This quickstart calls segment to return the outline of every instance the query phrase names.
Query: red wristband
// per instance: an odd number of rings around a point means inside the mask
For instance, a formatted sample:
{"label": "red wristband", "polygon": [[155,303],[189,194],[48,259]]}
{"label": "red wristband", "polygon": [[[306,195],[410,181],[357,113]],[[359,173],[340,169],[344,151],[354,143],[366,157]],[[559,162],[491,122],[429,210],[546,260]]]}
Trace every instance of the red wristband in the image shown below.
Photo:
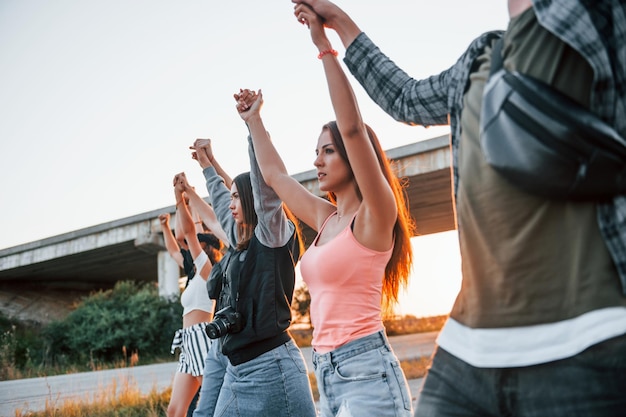
{"label": "red wristband", "polygon": [[318,55],[318,59],[322,59],[325,55],[330,54],[336,57],[338,56],[338,52],[336,50],[332,49],[328,49],[328,50],[321,51]]}

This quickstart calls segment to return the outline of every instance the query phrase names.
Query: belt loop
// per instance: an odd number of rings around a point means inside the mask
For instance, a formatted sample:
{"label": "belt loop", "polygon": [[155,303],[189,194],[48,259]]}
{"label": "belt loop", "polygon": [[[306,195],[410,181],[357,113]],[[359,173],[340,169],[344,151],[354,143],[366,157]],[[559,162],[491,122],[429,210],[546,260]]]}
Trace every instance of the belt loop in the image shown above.
{"label": "belt loop", "polygon": [[382,330],[378,332],[378,334],[381,339],[386,350],[389,351],[391,350],[387,339],[385,337],[385,330]]}

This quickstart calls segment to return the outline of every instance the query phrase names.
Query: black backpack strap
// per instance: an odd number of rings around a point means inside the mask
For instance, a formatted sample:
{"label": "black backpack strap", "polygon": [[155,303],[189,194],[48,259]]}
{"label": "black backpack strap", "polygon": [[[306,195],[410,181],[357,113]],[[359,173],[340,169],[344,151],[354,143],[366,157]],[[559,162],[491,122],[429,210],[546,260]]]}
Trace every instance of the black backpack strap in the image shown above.
{"label": "black backpack strap", "polygon": [[503,47],[503,36],[496,41],[493,47],[492,51],[491,60],[490,76],[492,75],[503,67],[502,49]]}

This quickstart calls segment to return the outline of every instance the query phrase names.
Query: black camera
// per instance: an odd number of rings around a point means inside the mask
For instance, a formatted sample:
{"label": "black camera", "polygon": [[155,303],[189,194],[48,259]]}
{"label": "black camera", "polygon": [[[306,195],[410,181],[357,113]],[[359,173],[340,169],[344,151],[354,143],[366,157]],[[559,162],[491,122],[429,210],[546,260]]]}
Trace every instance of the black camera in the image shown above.
{"label": "black camera", "polygon": [[236,312],[232,307],[228,306],[215,313],[213,321],[208,324],[205,331],[209,338],[214,339],[219,338],[228,333],[237,333],[241,331],[243,327],[243,320],[241,314]]}

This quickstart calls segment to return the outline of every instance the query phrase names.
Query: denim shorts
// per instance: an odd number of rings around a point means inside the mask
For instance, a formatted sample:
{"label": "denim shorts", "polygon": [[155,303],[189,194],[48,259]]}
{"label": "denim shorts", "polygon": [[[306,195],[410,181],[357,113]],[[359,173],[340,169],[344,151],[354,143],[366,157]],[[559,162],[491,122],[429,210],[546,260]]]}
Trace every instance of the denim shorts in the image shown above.
{"label": "denim shorts", "polygon": [[432,365],[424,381],[416,409],[415,417],[474,417],[505,416],[528,417],[607,417],[626,416],[626,334],[597,344],[570,358],[531,366],[511,368],[477,368],[466,363],[439,347],[435,353]]}
{"label": "denim shorts", "polygon": [[302,353],[292,339],[286,343],[271,350],[251,360],[235,366],[228,363],[215,408],[214,417],[236,416],[265,417],[316,417],[316,411],[306,367]]}
{"label": "denim shorts", "polygon": [[400,364],[391,347],[384,331],[381,331],[350,342],[328,353],[320,354],[313,351],[313,362],[320,397],[319,406],[322,417],[343,416],[410,417],[412,404],[408,385]]}

